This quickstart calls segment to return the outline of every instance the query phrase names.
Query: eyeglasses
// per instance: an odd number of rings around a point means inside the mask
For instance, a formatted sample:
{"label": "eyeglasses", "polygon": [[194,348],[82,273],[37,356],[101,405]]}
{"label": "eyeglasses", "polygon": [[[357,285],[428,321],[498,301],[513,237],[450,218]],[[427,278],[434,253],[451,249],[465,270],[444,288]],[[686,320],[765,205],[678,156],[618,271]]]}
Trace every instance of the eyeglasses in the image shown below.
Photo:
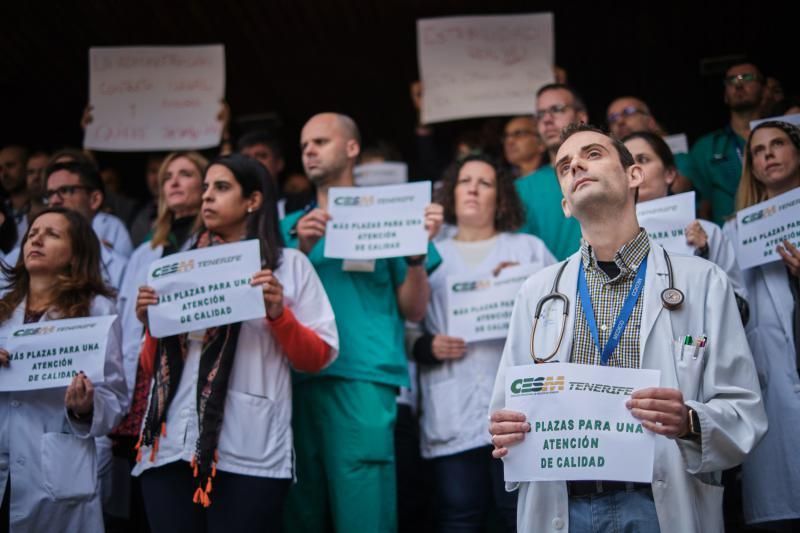
{"label": "eyeglasses", "polygon": [[628,106],[617,112],[611,113],[607,116],[607,120],[609,125],[615,124],[617,122],[622,118],[628,118],[636,114],[641,114],[647,116],[648,114],[647,112],[634,106]]}
{"label": "eyeglasses", "polygon": [[534,113],[534,117],[538,120],[542,119],[549,114],[554,116],[557,115],[562,115],[566,113],[567,109],[575,107],[569,104],[558,104],[545,109],[538,110]]}
{"label": "eyeglasses", "polygon": [[744,73],[731,76],[724,78],[724,85],[731,86],[736,86],[751,82],[760,81],[760,76],[754,73]]}
{"label": "eyeglasses", "polygon": [[63,200],[65,196],[72,196],[77,190],[91,190],[87,187],[82,185],[65,185],[55,189],[48,189],[43,196],[42,199],[43,204],[49,205],[53,196],[57,196],[59,200]]}
{"label": "eyeglasses", "polygon": [[536,131],[525,129],[518,129],[512,131],[503,133],[501,136],[501,141],[503,142],[507,140],[512,139],[516,140],[528,136],[536,135]]}

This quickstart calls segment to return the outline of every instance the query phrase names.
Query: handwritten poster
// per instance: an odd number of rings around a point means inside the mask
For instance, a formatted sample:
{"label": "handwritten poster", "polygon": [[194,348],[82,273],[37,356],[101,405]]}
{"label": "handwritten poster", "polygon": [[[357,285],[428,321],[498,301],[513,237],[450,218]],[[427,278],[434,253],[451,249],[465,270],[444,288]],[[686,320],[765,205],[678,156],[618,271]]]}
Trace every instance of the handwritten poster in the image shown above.
{"label": "handwritten poster", "polygon": [[417,20],[418,59],[424,93],[422,115],[423,123],[432,123],[472,117],[530,114],[534,111],[535,94],[538,88],[553,81],[552,71],[554,54],[553,13],[453,17]]}
{"label": "handwritten poster", "polygon": [[91,48],[89,52],[90,90],[89,103],[92,107],[92,120],[85,132],[84,147],[97,150],[116,151],[136,151],[210,148],[219,144],[223,124],[218,119],[225,90],[225,68],[224,47],[220,45],[179,47],[113,47]]}

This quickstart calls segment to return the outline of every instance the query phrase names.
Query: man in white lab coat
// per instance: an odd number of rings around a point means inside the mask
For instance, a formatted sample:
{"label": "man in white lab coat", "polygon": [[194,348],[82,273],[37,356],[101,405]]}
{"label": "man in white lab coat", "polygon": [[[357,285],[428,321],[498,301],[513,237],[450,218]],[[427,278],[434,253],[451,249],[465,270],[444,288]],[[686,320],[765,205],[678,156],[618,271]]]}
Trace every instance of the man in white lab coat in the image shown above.
{"label": "man in white lab coat", "polygon": [[[534,482],[518,484],[518,531],[604,531],[610,528],[681,533],[723,531],[721,471],[739,464],[767,430],[756,374],[728,277],[716,265],[696,257],[667,254],[641,231],[635,213],[635,192],[644,175],[625,146],[590,126],[576,125],[566,128],[553,165],[564,197],[564,213],[579,220],[583,237],[581,250],[568,259],[556,290],[568,296],[570,303],[564,339],[559,345],[562,307],[554,299],[545,304],[534,344],[537,354],[548,354],[558,345],[553,361],[594,364],[602,360],[611,366],[658,369],[661,373],[660,387],[635,391],[626,405],[645,428],[657,434],[652,483],[640,484],[594,480],[586,482]],[[538,301],[550,292],[562,263],[542,270],[527,281],[517,297],[493,396],[490,428],[496,458],[515,453],[514,444],[524,439],[531,426],[522,413],[504,410],[506,369],[510,366],[532,364],[530,346],[532,319]],[[706,346],[697,348],[698,356],[681,358],[681,343],[675,339],[698,334],[708,337]],[[671,285],[686,296],[681,306],[669,311],[662,303],[662,292]],[[577,295],[579,274],[587,280],[587,303]],[[616,345],[610,325],[619,321],[624,330]],[[640,270],[643,275],[644,289],[638,292],[631,289]],[[627,321],[621,312],[623,299],[632,303]],[[669,261],[673,275],[670,284]]]}

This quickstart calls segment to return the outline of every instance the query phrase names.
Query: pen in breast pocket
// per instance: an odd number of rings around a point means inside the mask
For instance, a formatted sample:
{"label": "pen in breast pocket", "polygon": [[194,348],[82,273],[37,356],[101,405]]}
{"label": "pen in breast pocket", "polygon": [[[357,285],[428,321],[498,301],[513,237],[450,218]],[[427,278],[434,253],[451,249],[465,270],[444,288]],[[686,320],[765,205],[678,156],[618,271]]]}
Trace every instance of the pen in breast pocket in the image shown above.
{"label": "pen in breast pocket", "polygon": [[704,346],[704,342],[705,336],[700,336],[696,338],[694,342],[693,359],[697,359],[700,347]]}
{"label": "pen in breast pocket", "polygon": [[681,341],[681,361],[683,361],[684,355],[684,351],[685,347],[692,344],[692,340],[691,336],[686,335]]}

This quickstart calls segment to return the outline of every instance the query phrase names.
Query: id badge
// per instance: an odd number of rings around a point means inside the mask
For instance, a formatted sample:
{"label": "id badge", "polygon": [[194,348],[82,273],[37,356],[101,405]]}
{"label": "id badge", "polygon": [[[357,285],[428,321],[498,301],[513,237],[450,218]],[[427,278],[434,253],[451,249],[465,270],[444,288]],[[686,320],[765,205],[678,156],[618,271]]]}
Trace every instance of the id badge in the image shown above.
{"label": "id badge", "polygon": [[375,264],[376,260],[349,260],[345,259],[342,263],[342,270],[350,272],[368,272],[370,273],[375,271]]}

